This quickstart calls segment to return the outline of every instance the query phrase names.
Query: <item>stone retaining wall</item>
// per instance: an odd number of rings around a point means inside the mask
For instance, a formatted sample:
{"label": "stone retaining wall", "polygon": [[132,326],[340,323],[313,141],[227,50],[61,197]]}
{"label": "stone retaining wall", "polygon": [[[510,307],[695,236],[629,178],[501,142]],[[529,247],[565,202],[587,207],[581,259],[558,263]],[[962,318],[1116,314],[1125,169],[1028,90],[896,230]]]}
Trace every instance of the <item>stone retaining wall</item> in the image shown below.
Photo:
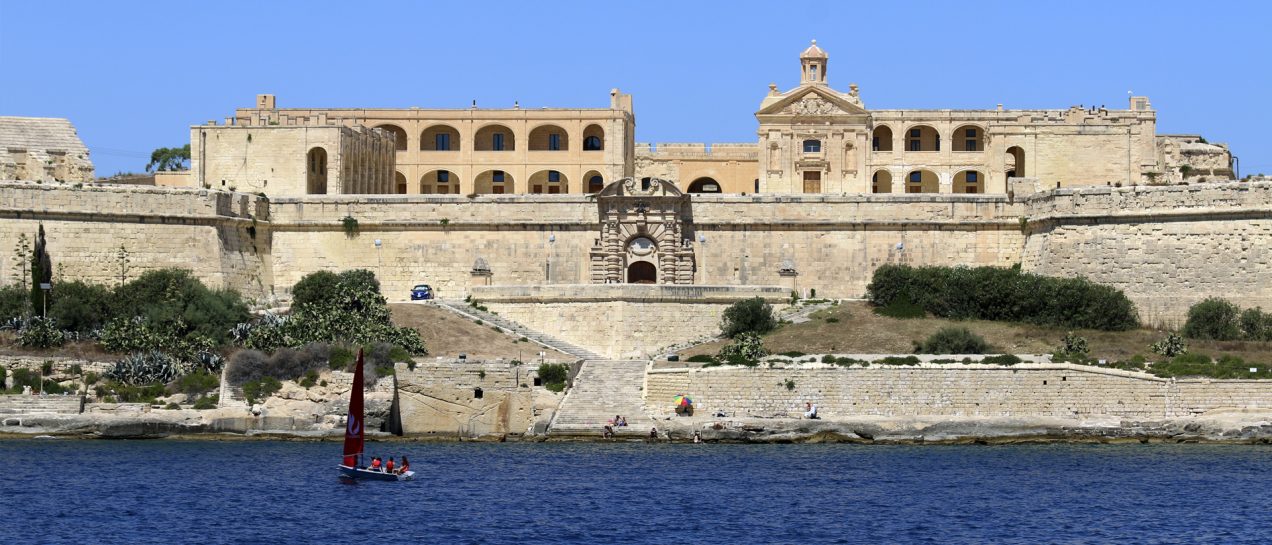
{"label": "stone retaining wall", "polygon": [[697,413],[707,416],[721,410],[731,417],[801,417],[806,402],[815,403],[823,417],[877,416],[882,417],[939,416],[974,417],[1026,417],[1035,416],[1077,418],[1089,417],[1160,418],[1195,415],[1222,409],[1272,409],[1272,381],[1186,379],[1178,380],[1162,379],[1146,374],[1065,364],[1020,364],[1015,366],[926,364],[902,367],[880,366],[841,368],[813,364],[787,368],[748,368],[658,369],[649,371],[645,393],[646,409],[655,416],[673,415],[672,398],[680,393],[692,396]]}

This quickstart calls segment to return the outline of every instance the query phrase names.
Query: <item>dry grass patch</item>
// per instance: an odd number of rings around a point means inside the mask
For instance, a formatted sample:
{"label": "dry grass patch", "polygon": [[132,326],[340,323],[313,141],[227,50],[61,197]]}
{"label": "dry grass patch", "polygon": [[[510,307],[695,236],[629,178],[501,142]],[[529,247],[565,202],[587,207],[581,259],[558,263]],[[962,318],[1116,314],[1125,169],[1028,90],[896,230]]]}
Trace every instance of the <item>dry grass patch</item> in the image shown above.
{"label": "dry grass patch", "polygon": [[[812,354],[825,353],[868,353],[873,354],[912,353],[914,341],[923,340],[941,328],[953,325],[962,326],[983,337],[997,352],[1023,354],[1041,354],[1054,352],[1069,329],[1037,326],[1028,324],[972,320],[960,321],[935,318],[898,319],[876,315],[869,303],[858,301],[849,302],[815,313],[807,323],[784,325],[764,337],[765,346],[772,353],[795,351]],[[1149,345],[1164,338],[1166,332],[1146,329],[1117,332],[1090,330],[1073,330],[1088,340],[1091,357],[1111,360],[1128,359],[1138,353],[1154,360],[1159,358],[1148,349]],[[1188,340],[1189,350],[1215,356],[1231,354],[1252,362],[1272,365],[1272,342],[1204,341]],[[709,343],[681,352],[682,359],[698,354],[716,354],[729,340]]]}
{"label": "dry grass patch", "polygon": [[429,351],[429,356],[454,357],[462,353],[467,354],[470,358],[487,360],[496,358],[517,359],[528,362],[538,360],[537,352],[546,351],[545,359],[563,361],[574,360],[571,356],[528,342],[516,342],[518,338],[496,330],[489,324],[478,325],[473,321],[432,305],[408,303],[389,304],[393,325],[410,327],[419,332]]}

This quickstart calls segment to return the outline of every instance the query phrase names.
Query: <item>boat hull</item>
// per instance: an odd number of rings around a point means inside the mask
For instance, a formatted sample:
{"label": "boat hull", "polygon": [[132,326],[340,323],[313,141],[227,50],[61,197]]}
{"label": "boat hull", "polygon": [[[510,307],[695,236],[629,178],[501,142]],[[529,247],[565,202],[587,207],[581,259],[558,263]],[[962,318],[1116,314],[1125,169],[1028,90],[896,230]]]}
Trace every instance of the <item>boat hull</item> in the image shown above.
{"label": "boat hull", "polygon": [[339,469],[341,477],[346,479],[359,480],[390,481],[404,481],[413,480],[414,472],[408,471],[401,473],[390,473],[357,468],[341,465],[340,464]]}

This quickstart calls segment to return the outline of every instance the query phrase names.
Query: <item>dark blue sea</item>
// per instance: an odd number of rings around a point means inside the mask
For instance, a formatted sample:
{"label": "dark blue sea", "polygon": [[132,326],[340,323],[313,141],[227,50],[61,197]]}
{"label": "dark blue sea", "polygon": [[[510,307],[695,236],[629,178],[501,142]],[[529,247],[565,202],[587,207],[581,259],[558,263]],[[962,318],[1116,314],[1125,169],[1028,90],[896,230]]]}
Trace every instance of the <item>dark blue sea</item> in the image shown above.
{"label": "dark blue sea", "polygon": [[795,543],[1272,543],[1272,446],[1150,445],[929,446],[645,444],[369,444],[369,450],[387,456],[409,455],[419,479],[413,482],[344,484],[336,477],[339,443],[251,442],[0,440],[0,543],[195,543],[433,543],[696,544]]}

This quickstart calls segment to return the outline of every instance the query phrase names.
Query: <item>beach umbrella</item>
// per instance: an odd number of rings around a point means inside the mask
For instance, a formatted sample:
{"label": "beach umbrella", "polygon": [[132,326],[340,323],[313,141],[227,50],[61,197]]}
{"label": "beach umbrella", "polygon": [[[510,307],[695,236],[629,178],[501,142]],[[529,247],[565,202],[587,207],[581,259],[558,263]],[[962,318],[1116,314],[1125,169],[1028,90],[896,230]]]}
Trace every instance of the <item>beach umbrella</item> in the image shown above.
{"label": "beach umbrella", "polygon": [[684,395],[676,395],[673,401],[674,406],[681,407],[685,407],[689,406],[693,403],[692,399],[688,396]]}

